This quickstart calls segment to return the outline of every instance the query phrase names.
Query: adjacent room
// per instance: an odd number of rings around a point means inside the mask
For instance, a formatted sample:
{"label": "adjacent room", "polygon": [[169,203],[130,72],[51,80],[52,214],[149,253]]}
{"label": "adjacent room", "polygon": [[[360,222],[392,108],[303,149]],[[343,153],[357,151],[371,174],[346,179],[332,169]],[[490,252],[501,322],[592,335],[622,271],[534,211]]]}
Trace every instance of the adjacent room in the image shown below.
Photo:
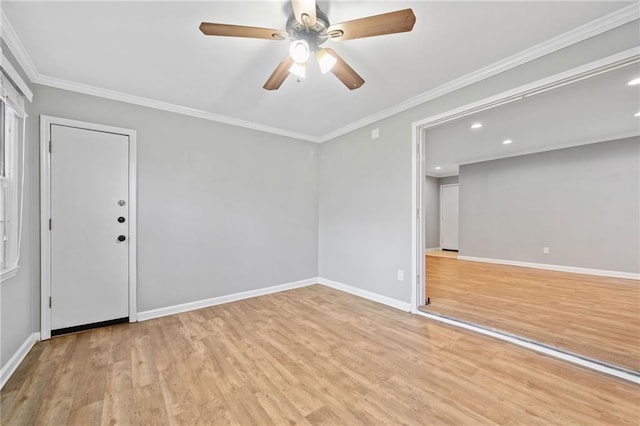
{"label": "adjacent room", "polygon": [[640,97],[640,85],[633,84],[637,68],[624,66],[530,96],[426,130],[424,157],[426,180],[423,188],[425,211],[426,283],[427,311],[500,330],[632,371],[640,371],[640,316],[640,285],[637,279],[640,269],[640,144],[636,114]]}
{"label": "adjacent room", "polygon": [[0,421],[2,425],[202,424],[329,425],[386,424],[636,424],[640,423],[640,3],[636,1],[238,1],[9,1],[0,2]]}

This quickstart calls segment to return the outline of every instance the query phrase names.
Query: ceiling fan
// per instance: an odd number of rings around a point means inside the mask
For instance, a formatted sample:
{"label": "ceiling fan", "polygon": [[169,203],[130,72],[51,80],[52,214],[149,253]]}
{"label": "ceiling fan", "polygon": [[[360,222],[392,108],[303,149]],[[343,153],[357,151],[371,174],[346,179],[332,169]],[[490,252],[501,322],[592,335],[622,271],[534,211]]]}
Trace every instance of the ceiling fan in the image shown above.
{"label": "ceiling fan", "polygon": [[416,18],[411,8],[367,17],[331,25],[327,16],[317,6],[315,0],[292,0],[293,11],[286,21],[285,30],[215,23],[202,22],[199,28],[202,33],[209,36],[223,36],[281,40],[291,39],[291,43],[288,56],[281,61],[262,88],[269,90],[277,90],[290,73],[299,78],[304,78],[309,57],[314,54],[323,74],[330,71],[351,90],[361,87],[365,82],[333,49],[320,47],[328,40],[349,40],[381,35],[412,31]]}

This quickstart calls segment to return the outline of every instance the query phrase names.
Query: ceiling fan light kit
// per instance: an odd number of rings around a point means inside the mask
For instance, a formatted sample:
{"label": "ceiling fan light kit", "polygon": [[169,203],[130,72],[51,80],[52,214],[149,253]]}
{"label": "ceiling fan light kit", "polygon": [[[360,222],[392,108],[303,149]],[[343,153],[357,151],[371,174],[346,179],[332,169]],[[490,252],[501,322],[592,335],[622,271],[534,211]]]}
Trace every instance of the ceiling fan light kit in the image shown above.
{"label": "ceiling fan light kit", "polygon": [[199,28],[202,33],[209,36],[224,36],[254,38],[277,40],[292,39],[288,56],[280,62],[263,87],[267,90],[278,90],[290,72],[300,79],[305,78],[307,62],[313,53],[323,74],[331,71],[350,91],[363,86],[364,81],[333,49],[320,47],[328,40],[348,40],[411,31],[415,23],[415,16],[411,8],[358,19],[330,26],[329,18],[317,6],[315,0],[292,0],[293,11],[286,21],[286,31],[274,29],[202,22]]}
{"label": "ceiling fan light kit", "polygon": [[337,58],[330,54],[327,49],[322,48],[317,50],[316,55],[316,59],[320,68],[321,74],[325,74],[333,69],[333,68],[337,62]]}
{"label": "ceiling fan light kit", "polygon": [[304,79],[306,76],[306,63],[304,63],[294,62],[289,69],[289,73],[290,73],[294,75],[300,79]]}
{"label": "ceiling fan light kit", "polygon": [[306,63],[310,55],[310,49],[309,45],[307,41],[303,39],[298,39],[300,40],[295,40],[291,43],[289,51],[291,58],[297,63]]}

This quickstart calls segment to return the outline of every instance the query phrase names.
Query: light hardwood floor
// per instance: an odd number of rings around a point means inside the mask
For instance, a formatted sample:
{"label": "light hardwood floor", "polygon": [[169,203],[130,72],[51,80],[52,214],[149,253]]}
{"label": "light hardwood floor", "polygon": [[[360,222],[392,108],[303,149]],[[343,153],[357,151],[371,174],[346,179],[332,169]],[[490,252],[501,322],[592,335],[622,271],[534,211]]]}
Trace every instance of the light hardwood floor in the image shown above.
{"label": "light hardwood floor", "polygon": [[432,251],[427,253],[426,256],[439,257],[450,258],[457,259],[458,255],[458,251],[439,250],[435,250],[437,251]]}
{"label": "light hardwood floor", "polygon": [[1,393],[2,425],[235,424],[250,425],[337,424],[342,425],[445,424],[468,425],[491,424],[563,425],[576,424],[637,424],[640,420],[640,397],[639,386],[531,352],[524,349],[317,285],[134,324],[124,324],[57,338],[37,344]]}
{"label": "light hardwood floor", "polygon": [[425,310],[504,331],[636,371],[640,371],[640,285],[639,281],[476,262],[437,257],[426,255],[426,292],[432,303]]}

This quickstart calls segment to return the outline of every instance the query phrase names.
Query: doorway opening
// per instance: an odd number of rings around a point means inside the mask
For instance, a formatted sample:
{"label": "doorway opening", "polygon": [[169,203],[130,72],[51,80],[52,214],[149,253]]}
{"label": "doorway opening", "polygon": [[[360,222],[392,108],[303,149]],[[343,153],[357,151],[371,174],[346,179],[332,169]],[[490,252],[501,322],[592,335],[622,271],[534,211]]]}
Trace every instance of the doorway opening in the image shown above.
{"label": "doorway opening", "polygon": [[[416,269],[419,280],[414,290],[415,311],[491,334],[548,349],[575,362],[585,361],[590,367],[605,366],[635,380],[640,380],[640,315],[633,306],[640,298],[640,266],[630,258],[638,256],[631,243],[640,239],[638,220],[617,215],[626,226],[628,238],[620,237],[606,212],[593,205],[583,204],[596,195],[589,175],[584,176],[580,170],[587,162],[590,170],[614,170],[612,162],[633,157],[637,162],[640,140],[637,122],[607,118],[604,112],[633,117],[633,111],[621,112],[627,105],[625,99],[638,98],[625,84],[630,74],[637,74],[638,52],[629,51],[413,124],[416,147],[416,203],[422,210],[417,226]],[[428,191],[438,180],[453,177],[459,178],[459,254],[449,256],[433,217],[434,191]],[[584,211],[606,222],[609,235],[588,234],[587,238],[602,237],[605,242],[586,251],[578,250],[586,233],[577,228],[588,224]],[[605,205],[615,211],[626,210],[616,204],[630,198],[634,202],[632,178],[617,173],[615,182],[629,182],[629,189],[612,191],[616,185],[602,185],[600,194],[608,200]],[[627,260],[615,259],[608,254],[630,241]],[[527,136],[543,132],[548,143],[537,146]],[[564,101],[595,106],[590,112],[570,107]],[[467,158],[455,159],[443,147],[449,145]],[[532,123],[532,117],[538,118],[553,115],[546,123]],[[516,124],[527,121],[526,132],[518,134]],[[640,166],[634,163],[614,169],[632,171]],[[493,143],[494,152],[486,152],[479,148]],[[577,193],[585,196],[583,201],[567,195]],[[539,103],[535,113],[523,111]],[[601,116],[593,120],[585,118],[588,113]],[[567,239],[561,240],[563,232],[569,233]],[[575,126],[586,121],[590,126]]]}

